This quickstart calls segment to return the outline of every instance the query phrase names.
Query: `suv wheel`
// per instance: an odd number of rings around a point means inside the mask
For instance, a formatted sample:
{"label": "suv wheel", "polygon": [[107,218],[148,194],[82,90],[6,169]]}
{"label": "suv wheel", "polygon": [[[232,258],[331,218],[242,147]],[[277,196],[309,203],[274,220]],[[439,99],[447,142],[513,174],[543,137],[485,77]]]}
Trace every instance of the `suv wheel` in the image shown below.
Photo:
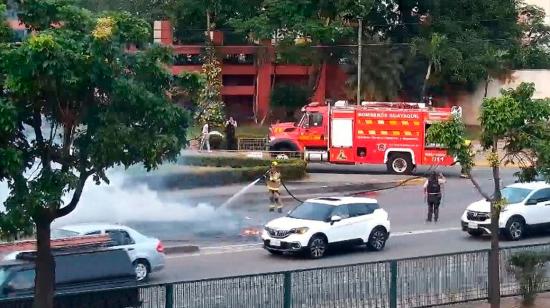
{"label": "suv wheel", "polygon": [[525,224],[523,220],[519,218],[514,217],[507,222],[505,232],[506,238],[510,240],[515,241],[519,240],[523,237],[525,229]]}
{"label": "suv wheel", "polygon": [[314,259],[318,259],[324,256],[325,253],[327,249],[327,242],[324,237],[318,235],[314,235],[311,239],[308,246],[309,254],[310,257]]}
{"label": "suv wheel", "polygon": [[145,281],[148,277],[149,272],[147,263],[145,261],[141,260],[138,260],[134,262],[134,268],[136,275],[137,282],[138,281]]}
{"label": "suv wheel", "polygon": [[368,240],[367,245],[368,248],[374,251],[382,251],[385,246],[385,245],[387,238],[387,233],[385,229],[381,227],[376,227],[371,233]]}

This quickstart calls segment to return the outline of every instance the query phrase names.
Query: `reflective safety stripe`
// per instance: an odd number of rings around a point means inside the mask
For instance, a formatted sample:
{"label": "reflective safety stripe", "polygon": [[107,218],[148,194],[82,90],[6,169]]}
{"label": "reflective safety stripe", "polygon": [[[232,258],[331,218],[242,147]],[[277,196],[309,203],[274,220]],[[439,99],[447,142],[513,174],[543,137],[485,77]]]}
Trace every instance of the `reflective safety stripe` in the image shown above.
{"label": "reflective safety stripe", "polygon": [[393,135],[396,136],[398,136],[402,133],[399,131],[393,131]]}
{"label": "reflective safety stripe", "polygon": [[412,134],[412,132],[410,131],[404,131],[404,135],[407,136],[411,136]]}
{"label": "reflective safety stripe", "polygon": [[388,131],[381,131],[380,134],[383,135],[388,135]]}
{"label": "reflective safety stripe", "polygon": [[402,123],[401,121],[402,125],[409,125],[409,121],[402,121]]}
{"label": "reflective safety stripe", "polygon": [[389,123],[391,125],[397,125],[397,121],[395,120],[390,120]]}
{"label": "reflective safety stripe", "polygon": [[414,121],[414,125],[416,126],[420,126],[420,122],[418,121]]}
{"label": "reflective safety stripe", "polygon": [[369,134],[372,135],[376,134],[376,131],[374,130],[369,130]]}
{"label": "reflective safety stripe", "polygon": [[366,119],[365,124],[373,124],[373,121],[371,120],[367,120]]}
{"label": "reflective safety stripe", "polygon": [[380,124],[384,124],[385,123],[384,120],[378,120],[377,123]]}

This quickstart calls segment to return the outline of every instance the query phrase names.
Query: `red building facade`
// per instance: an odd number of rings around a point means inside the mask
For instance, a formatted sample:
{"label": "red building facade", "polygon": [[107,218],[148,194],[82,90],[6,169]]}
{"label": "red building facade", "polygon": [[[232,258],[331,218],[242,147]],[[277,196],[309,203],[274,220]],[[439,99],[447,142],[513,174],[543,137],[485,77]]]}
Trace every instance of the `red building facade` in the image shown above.
{"label": "red building facade", "polygon": [[[211,31],[210,38],[216,47],[221,59],[223,84],[222,93],[228,114],[243,120],[254,118],[261,120],[269,116],[271,92],[275,83],[286,83],[303,85],[307,84],[314,71],[314,67],[301,65],[275,64],[275,56],[274,47],[269,40],[257,45],[225,45],[223,33],[219,31]],[[171,69],[174,75],[184,72],[201,72],[201,64],[197,60],[201,53],[202,45],[179,45],[174,43],[172,26],[169,21],[156,21],[154,25],[154,38],[155,42],[173,47],[176,60],[174,65]],[[345,81],[348,77],[338,65],[323,65],[318,73],[311,101],[322,102],[330,98],[337,99],[345,96]]]}

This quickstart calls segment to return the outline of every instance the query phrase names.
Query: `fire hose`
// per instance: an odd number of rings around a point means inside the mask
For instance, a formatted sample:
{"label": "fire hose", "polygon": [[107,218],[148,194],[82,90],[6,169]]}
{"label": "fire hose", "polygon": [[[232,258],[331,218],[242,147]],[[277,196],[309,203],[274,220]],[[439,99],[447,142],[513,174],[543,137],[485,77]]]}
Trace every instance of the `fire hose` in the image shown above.
{"label": "fire hose", "polygon": [[[424,178],[425,175],[430,173],[431,172],[436,170],[439,166],[439,164],[435,164],[437,165],[431,165],[429,169],[422,175],[412,177],[408,179],[401,181],[397,184],[387,187],[379,188],[351,193],[344,196],[353,196],[371,193],[374,192],[383,191],[397,188],[404,185],[409,182],[418,179]],[[281,180],[281,184],[285,189],[288,194],[296,201],[300,203],[301,203],[305,202],[296,197],[287,187],[284,182],[284,181]],[[268,172],[263,176],[267,175]]]}

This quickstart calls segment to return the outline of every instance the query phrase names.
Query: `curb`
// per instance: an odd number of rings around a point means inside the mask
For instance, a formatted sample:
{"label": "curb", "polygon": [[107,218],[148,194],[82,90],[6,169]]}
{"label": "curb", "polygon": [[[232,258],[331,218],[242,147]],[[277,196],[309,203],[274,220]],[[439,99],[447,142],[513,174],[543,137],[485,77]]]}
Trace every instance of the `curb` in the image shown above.
{"label": "curb", "polygon": [[199,251],[200,250],[199,246],[195,245],[185,245],[181,246],[169,246],[164,248],[164,253],[167,254],[175,254],[190,253],[194,253]]}
{"label": "curb", "polygon": [[[475,161],[474,163],[474,167],[492,167],[488,161]],[[515,169],[519,168],[519,166],[511,164],[507,165],[502,165],[498,167],[501,169]]]}

